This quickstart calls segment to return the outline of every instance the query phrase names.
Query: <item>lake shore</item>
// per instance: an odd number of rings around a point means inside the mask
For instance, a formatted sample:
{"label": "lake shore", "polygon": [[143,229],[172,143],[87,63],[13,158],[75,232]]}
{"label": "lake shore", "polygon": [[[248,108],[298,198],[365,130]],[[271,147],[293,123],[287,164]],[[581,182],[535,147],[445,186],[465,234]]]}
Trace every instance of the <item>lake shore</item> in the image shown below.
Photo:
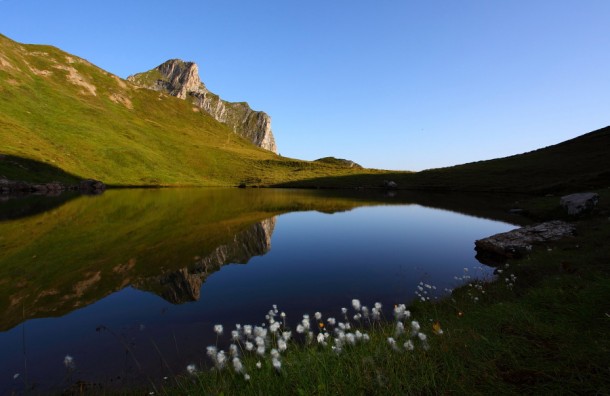
{"label": "lake shore", "polygon": [[[610,390],[607,362],[610,342],[606,336],[610,328],[610,310],[607,302],[610,295],[610,247],[605,243],[610,237],[608,193],[603,191],[600,205],[592,215],[574,221],[577,232],[576,236],[535,249],[524,258],[510,261],[496,270],[497,278],[494,282],[474,282],[453,291],[451,296],[435,303],[417,301],[408,308],[429,338],[429,348],[395,349],[388,342],[388,337],[396,337],[396,324],[390,321],[385,325],[366,329],[371,342],[347,349],[339,355],[330,348],[323,348],[316,344],[298,344],[282,357],[281,372],[268,362],[259,369],[255,368],[260,358],[250,355],[242,360],[251,378],[247,382],[230,367],[220,373],[216,370],[182,375],[168,381],[172,384],[154,390],[162,394],[198,393],[257,394],[287,390],[291,393],[386,394],[500,393],[505,394],[604,394]],[[555,207],[533,202],[530,211],[536,218],[543,218],[556,211]]]}

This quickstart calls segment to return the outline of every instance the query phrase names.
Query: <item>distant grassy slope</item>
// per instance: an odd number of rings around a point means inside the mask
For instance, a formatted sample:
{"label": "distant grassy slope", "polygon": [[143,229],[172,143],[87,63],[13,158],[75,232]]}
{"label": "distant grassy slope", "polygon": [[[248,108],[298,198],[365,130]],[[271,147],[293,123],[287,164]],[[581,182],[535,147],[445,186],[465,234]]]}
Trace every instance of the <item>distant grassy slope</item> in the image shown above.
{"label": "distant grassy slope", "polygon": [[0,150],[10,161],[0,159],[0,177],[33,181],[70,180],[80,178],[95,178],[112,185],[245,185],[336,188],[383,187],[383,180],[393,180],[403,189],[483,191],[543,193],[607,187],[610,183],[610,128],[604,128],[554,146],[515,156],[414,173],[362,169],[327,160],[308,162],[281,157],[256,147],[186,101],[153,91],[139,88],[81,59],[50,46],[18,44],[0,34]]}
{"label": "distant grassy slope", "polygon": [[560,192],[574,190],[610,187],[610,126],[558,144],[523,154],[502,158],[413,173],[403,172],[386,172],[381,174],[353,175],[342,177],[329,177],[283,183],[278,186],[307,187],[334,187],[338,186],[351,187],[377,187],[383,185],[383,179],[398,182],[399,188],[412,189],[509,192],[542,193]]}
{"label": "distant grassy slope", "polygon": [[[256,147],[187,102],[158,92],[138,88],[82,59],[50,46],[19,44],[0,34],[0,153],[20,158],[31,164],[37,163],[49,165],[43,178],[64,180],[67,174],[80,178],[95,178],[114,185],[212,185],[265,184],[331,174],[340,175],[351,174],[352,170],[325,164],[285,159]],[[35,177],[29,167],[15,166],[15,161],[0,163],[0,176],[30,180]]]}

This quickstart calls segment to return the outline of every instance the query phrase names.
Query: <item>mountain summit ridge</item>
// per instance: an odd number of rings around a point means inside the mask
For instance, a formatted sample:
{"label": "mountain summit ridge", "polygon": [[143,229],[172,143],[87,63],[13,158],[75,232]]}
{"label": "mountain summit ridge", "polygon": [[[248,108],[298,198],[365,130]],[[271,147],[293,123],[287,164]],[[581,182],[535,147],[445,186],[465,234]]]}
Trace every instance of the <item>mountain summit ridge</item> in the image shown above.
{"label": "mountain summit ridge", "polygon": [[171,59],[149,71],[128,76],[127,80],[141,87],[167,93],[184,100],[191,98],[191,102],[199,109],[204,111],[220,122],[230,127],[234,132],[250,141],[255,145],[264,149],[277,153],[277,148],[271,128],[271,117],[263,111],[253,111],[246,102],[227,102],[209,90],[201,80],[198,65],[193,62],[186,62],[180,59]]}

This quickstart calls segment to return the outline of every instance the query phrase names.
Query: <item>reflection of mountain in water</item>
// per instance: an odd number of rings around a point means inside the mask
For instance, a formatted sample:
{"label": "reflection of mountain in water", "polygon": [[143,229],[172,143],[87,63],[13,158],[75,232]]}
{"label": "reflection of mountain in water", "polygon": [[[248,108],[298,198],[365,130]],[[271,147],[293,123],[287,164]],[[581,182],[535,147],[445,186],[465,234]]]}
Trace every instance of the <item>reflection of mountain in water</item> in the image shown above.
{"label": "reflection of mountain in water", "polygon": [[174,303],[199,299],[199,290],[206,277],[226,263],[235,262],[246,263],[251,256],[263,254],[269,250],[269,240],[275,224],[274,216],[288,212],[314,210],[327,213],[347,210],[366,205],[420,203],[424,205],[484,216],[488,213],[487,208],[500,208],[489,212],[489,216],[500,219],[511,215],[505,213],[503,200],[495,206],[493,197],[432,194],[422,196],[400,191],[391,199],[376,191],[337,192],[333,191],[252,189],[168,189],[164,190],[111,190],[98,197],[77,197],[57,206],[54,201],[34,202],[27,200],[13,200],[5,210],[10,216],[0,222],[0,330],[9,329],[27,319],[62,315],[95,302],[130,285],[156,293]]}
{"label": "reflection of mountain in water", "polygon": [[157,276],[135,281],[134,286],[141,289],[150,290],[172,303],[176,304],[199,300],[201,287],[207,276],[219,270],[224,264],[237,263],[246,264],[254,256],[266,254],[271,248],[271,238],[277,218],[273,217],[254,224],[249,228],[235,235],[232,242],[219,246],[210,254],[201,258],[197,257],[194,265]]}

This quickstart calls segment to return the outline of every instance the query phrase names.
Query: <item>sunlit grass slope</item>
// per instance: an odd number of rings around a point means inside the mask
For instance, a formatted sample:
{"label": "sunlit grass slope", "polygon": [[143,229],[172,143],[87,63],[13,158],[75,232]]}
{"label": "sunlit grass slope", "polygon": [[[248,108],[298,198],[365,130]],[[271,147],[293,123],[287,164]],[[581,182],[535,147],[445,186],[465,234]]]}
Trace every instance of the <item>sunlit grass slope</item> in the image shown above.
{"label": "sunlit grass slope", "polygon": [[[353,170],[326,164],[286,159],[254,146],[187,102],[167,95],[137,87],[77,57],[50,46],[19,44],[0,34],[0,154],[23,158],[30,164],[37,163],[49,166],[43,178],[49,180],[65,180],[66,173],[77,178],[94,178],[113,185],[214,185],[263,184],[321,176],[351,174]],[[0,177],[29,180],[36,177],[36,172],[29,166],[0,157]]]}

